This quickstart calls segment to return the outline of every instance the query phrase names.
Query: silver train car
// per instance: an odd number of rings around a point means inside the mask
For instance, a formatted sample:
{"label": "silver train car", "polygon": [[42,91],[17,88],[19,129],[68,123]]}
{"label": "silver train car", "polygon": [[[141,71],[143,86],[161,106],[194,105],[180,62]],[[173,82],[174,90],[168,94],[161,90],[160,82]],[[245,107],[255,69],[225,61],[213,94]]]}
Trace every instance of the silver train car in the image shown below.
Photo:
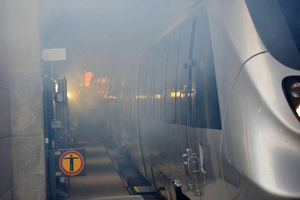
{"label": "silver train car", "polygon": [[202,199],[206,200],[225,199],[300,199],[300,61],[300,2],[293,0],[203,0],[194,5],[191,13],[186,15],[178,21],[177,25],[168,30],[159,41],[156,47],[143,56],[136,81],[125,86],[115,87],[110,96],[109,107],[111,121],[109,127],[117,133],[115,139],[129,151],[134,164],[160,194],[166,199]]}

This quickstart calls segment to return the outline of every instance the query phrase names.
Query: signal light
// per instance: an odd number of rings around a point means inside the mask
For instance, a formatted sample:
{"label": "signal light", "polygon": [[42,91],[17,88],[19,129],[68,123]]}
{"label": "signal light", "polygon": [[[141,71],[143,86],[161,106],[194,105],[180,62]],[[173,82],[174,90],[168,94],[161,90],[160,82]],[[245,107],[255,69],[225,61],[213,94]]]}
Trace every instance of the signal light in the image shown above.
{"label": "signal light", "polygon": [[287,100],[292,110],[299,121],[300,121],[300,77],[296,76],[292,76],[290,77],[286,77],[283,81],[283,89]]}

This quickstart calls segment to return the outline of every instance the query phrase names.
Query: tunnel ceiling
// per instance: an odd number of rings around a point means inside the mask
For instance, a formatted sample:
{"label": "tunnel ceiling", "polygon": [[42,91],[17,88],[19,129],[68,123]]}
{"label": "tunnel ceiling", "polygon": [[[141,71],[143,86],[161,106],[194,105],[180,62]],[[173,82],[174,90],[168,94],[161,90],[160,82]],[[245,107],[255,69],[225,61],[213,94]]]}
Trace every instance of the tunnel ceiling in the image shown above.
{"label": "tunnel ceiling", "polygon": [[104,76],[119,76],[125,72],[129,72],[135,70],[138,64],[140,55],[152,44],[156,42],[158,37],[173,23],[185,13],[194,2],[194,0],[182,1],[162,1],[156,0],[152,1],[144,0],[90,0],[86,1],[78,0],[39,0],[40,25],[41,45],[42,49],[55,48],[66,48],[67,54],[67,60],[57,63],[62,73],[70,78],[76,77],[76,71],[97,71]]}

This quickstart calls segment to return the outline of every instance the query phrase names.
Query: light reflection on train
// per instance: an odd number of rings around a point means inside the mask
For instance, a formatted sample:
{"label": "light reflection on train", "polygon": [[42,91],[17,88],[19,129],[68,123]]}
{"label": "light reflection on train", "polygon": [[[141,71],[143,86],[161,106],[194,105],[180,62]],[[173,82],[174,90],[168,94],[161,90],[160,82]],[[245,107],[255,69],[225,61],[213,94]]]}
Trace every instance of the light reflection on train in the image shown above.
{"label": "light reflection on train", "polygon": [[[113,133],[115,141],[131,154],[132,161],[137,168],[152,184],[155,189],[166,199],[183,199],[179,191],[190,199],[300,199],[300,126],[297,108],[300,104],[300,29],[299,22],[300,4],[296,1],[273,0],[245,1],[202,0],[198,2],[184,20],[180,20],[176,26],[162,37],[156,46],[142,57],[138,77],[131,77],[132,82],[125,84],[111,78],[95,79],[94,93],[100,92],[105,110],[108,130]],[[103,83],[99,91],[98,84]]]}

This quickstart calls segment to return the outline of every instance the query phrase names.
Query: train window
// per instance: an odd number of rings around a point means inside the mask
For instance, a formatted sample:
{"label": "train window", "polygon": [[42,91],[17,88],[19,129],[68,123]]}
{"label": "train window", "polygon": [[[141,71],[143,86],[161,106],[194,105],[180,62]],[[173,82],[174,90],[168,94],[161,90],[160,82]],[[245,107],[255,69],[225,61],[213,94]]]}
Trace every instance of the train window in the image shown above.
{"label": "train window", "polygon": [[[189,126],[196,127],[217,129],[221,129],[221,123],[219,105],[216,81],[211,40],[207,14],[205,9],[201,9],[193,15],[177,28],[173,30],[169,36],[160,41],[155,54],[155,64],[153,64],[154,70],[152,74],[152,57],[148,55],[148,63],[142,62],[145,64],[140,68],[139,77],[139,95],[143,95],[150,99],[146,106],[140,104],[138,108],[142,109],[143,106],[147,113],[151,110],[151,99],[153,99],[153,117],[159,120],[163,120],[167,122],[185,125],[189,122]],[[189,90],[193,92],[186,96],[181,92],[186,84]],[[143,66],[147,66],[147,70]],[[152,98],[149,97],[152,93]]]}
{"label": "train window", "polygon": [[139,116],[138,118],[144,117],[145,115],[145,95],[146,83],[145,85],[146,79],[146,72],[147,58],[145,55],[142,59],[140,68],[139,69],[139,81],[138,86],[139,84],[138,91],[138,110]]}
{"label": "train window", "polygon": [[122,88],[121,97],[122,98],[120,104],[121,104],[121,108],[120,106],[121,110],[122,122],[121,121],[122,125],[122,128],[125,129],[126,129],[126,103],[125,105],[126,93],[124,85]]}
{"label": "train window", "polygon": [[127,93],[128,99],[127,98],[128,104],[128,128],[131,132],[133,129],[133,120],[132,105],[132,89],[131,85],[129,85],[128,90],[128,95]]}
{"label": "train window", "polygon": [[134,127],[133,126],[134,133],[137,133],[137,109],[136,104],[137,106],[137,97],[136,99],[137,93],[137,81],[134,81],[133,84],[132,98],[133,98],[132,102],[133,106],[132,104],[133,110],[133,125]]}
{"label": "train window", "polygon": [[147,74],[148,74],[146,71],[144,77],[145,77],[144,82],[144,89],[143,94],[144,94],[142,98],[143,98],[144,104],[144,116],[146,116],[146,109],[147,97],[146,93],[147,89],[147,81],[148,83],[147,78],[148,78]]}
{"label": "train window", "polygon": [[121,125],[123,125],[123,119],[124,115],[123,108],[123,90],[122,90],[123,88],[121,87],[119,88],[118,89],[118,94],[119,100],[116,102],[117,106],[118,109],[116,109],[115,116],[116,121],[120,121]]}
{"label": "train window", "polygon": [[[196,127],[217,129],[221,129],[221,123],[219,105],[215,73],[212,47],[207,14],[205,9],[203,7],[182,24],[182,29],[180,45],[177,77],[176,100],[176,114],[175,123]],[[184,89],[184,85],[187,85],[187,89],[192,92],[187,95],[180,93]]]}
{"label": "train window", "polygon": [[130,97],[130,88],[128,85],[127,94],[126,102],[127,106],[127,130],[131,130],[131,107],[130,100],[131,102]]}
{"label": "train window", "polygon": [[131,103],[131,88],[129,84],[127,87],[126,85],[125,96],[124,102],[126,117],[126,126],[125,124],[126,129],[124,129],[129,131],[132,130],[132,120]]}
{"label": "train window", "polygon": [[148,57],[147,67],[146,82],[146,116],[151,117],[152,115],[152,109],[153,105],[152,104],[153,100],[152,95],[152,85],[153,73],[154,55],[155,55],[154,52],[151,52]]}
{"label": "train window", "polygon": [[178,94],[176,94],[177,89],[176,81],[176,77],[178,68],[178,62],[179,46],[180,40],[181,26],[180,26],[172,32],[170,36],[169,41],[167,56],[165,74],[165,86],[164,84],[165,89],[164,102],[165,100],[164,107],[164,121],[172,123],[175,123],[176,103],[176,95],[178,96]]}
{"label": "train window", "polygon": [[197,89],[194,92],[195,103],[192,108],[195,112],[191,112],[192,116],[195,120],[191,120],[191,125],[196,127],[216,129],[221,129],[221,122],[219,105],[215,72],[212,46],[211,41],[210,32],[207,14],[205,9],[201,9],[199,13],[199,23],[197,27],[196,35],[197,43],[194,48],[195,50],[193,54],[197,61],[197,66],[192,68],[192,74],[197,75],[192,82],[193,86]]}
{"label": "train window", "polygon": [[155,69],[154,76],[155,74],[153,86],[154,88],[154,97],[153,95],[154,101],[154,115],[153,113],[154,118],[159,120],[161,119],[162,101],[162,81],[163,75],[162,77],[163,72],[163,68],[165,60],[165,59],[166,39],[163,39],[159,44],[157,49],[155,65]]}
{"label": "train window", "polygon": [[185,87],[183,86],[188,84],[188,74],[187,65],[189,60],[191,60],[193,50],[194,44],[195,26],[196,24],[195,15],[193,15],[182,24],[180,40],[180,44],[178,60],[177,81],[176,86],[177,84],[175,97],[176,99],[176,110],[175,123],[183,125],[187,125],[187,109],[185,105],[185,98],[181,92],[184,88]]}
{"label": "train window", "polygon": [[[188,81],[187,86],[188,84],[188,90],[193,91],[187,95],[189,95],[188,101],[189,107],[186,109],[189,109],[187,115],[189,118],[189,125],[192,126],[197,126],[197,104],[199,104],[198,100],[196,97],[199,87],[197,87],[197,80],[201,79],[202,78],[198,76],[197,70],[198,72],[198,68],[197,65],[193,64],[192,63],[193,60],[198,61],[197,56],[198,55],[193,55],[195,51],[194,50],[194,43],[196,43],[195,48],[196,49],[198,45],[202,45],[202,43],[198,43],[197,40],[198,37],[195,37],[196,32],[196,28],[199,29],[199,24],[196,23],[200,21],[195,19],[193,22],[192,29],[190,46],[189,55],[189,59],[187,73],[188,71]],[[199,34],[199,30],[197,30],[197,35]]]}
{"label": "train window", "polygon": [[299,0],[255,0],[246,0],[246,1],[250,14],[258,33],[266,47],[274,58],[283,64],[294,69],[300,70],[300,25],[300,5]]}

